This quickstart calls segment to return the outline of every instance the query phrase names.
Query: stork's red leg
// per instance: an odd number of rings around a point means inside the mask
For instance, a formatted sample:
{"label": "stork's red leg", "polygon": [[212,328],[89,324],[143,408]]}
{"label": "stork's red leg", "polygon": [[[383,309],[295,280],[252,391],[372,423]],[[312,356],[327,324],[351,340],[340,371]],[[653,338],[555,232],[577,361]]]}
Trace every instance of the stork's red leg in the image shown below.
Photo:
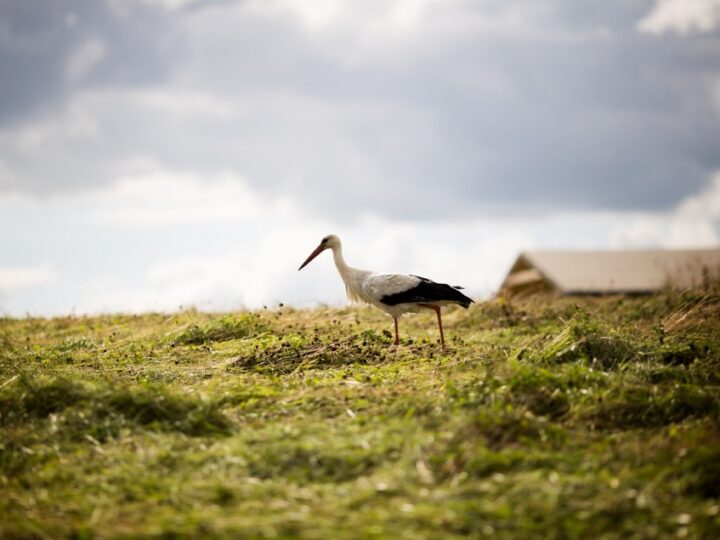
{"label": "stork's red leg", "polygon": [[441,346],[444,351],[445,347],[444,335],[441,317],[441,310],[440,306],[429,304],[419,304],[420,306],[428,308],[433,310],[436,312],[439,329],[440,335]]}
{"label": "stork's red leg", "polygon": [[399,344],[399,336],[398,323],[398,319],[394,317],[393,319],[394,321],[395,338],[394,342],[394,346],[398,346]]}
{"label": "stork's red leg", "polygon": [[442,324],[441,315],[441,309],[439,306],[435,306],[435,310],[437,317],[440,335],[441,342],[441,346],[444,350],[445,349],[445,345],[443,328]]}

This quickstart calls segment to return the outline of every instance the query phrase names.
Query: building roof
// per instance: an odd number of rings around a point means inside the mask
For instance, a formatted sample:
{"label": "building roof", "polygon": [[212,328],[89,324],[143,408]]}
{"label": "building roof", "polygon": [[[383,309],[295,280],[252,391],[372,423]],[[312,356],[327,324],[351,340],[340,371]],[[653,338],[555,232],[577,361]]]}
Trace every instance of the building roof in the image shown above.
{"label": "building roof", "polygon": [[530,251],[521,253],[500,288],[511,293],[527,293],[543,290],[550,290],[565,294],[589,294],[644,293],[656,291],[668,286],[682,289],[707,287],[708,283],[720,281],[720,248],[716,249],[670,250],[578,251]]}

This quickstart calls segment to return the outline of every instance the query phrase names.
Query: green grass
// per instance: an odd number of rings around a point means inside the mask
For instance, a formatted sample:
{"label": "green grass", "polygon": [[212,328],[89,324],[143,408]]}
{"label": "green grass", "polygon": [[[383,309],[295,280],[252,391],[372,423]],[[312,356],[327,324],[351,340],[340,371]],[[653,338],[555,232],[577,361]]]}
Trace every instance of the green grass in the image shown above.
{"label": "green grass", "polygon": [[0,538],[235,538],[239,537],[322,538],[720,538],[720,297],[715,293],[665,293],[652,297],[489,301],[465,310],[447,310],[444,320],[451,352],[440,351],[433,313],[403,319],[401,347],[391,351],[390,320],[368,309],[268,310],[252,313],[208,314],[191,311],[167,315],[0,319]]}

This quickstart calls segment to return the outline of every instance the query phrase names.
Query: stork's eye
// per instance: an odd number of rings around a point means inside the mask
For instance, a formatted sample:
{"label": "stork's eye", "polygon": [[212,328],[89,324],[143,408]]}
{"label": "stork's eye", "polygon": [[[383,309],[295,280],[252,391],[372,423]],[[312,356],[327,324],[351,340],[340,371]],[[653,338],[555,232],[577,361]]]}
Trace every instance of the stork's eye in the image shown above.
{"label": "stork's eye", "polygon": [[329,238],[330,237],[327,237],[323,238],[321,243],[325,244],[326,243],[328,242]]}

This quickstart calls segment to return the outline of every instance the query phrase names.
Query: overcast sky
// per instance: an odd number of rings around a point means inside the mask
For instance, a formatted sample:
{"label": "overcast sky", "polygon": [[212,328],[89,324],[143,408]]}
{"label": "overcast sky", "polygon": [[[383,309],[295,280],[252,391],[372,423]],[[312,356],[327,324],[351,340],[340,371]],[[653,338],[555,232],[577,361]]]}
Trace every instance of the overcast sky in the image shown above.
{"label": "overcast sky", "polygon": [[717,246],[720,242],[720,0],[185,0],[0,0],[0,313],[12,315],[161,310],[193,305],[203,309],[233,309],[277,304],[343,303],[344,290],[327,254],[299,273],[295,269],[325,233],[340,233],[349,263],[374,270],[411,272],[464,285],[479,298],[494,291],[516,255],[523,249]]}

